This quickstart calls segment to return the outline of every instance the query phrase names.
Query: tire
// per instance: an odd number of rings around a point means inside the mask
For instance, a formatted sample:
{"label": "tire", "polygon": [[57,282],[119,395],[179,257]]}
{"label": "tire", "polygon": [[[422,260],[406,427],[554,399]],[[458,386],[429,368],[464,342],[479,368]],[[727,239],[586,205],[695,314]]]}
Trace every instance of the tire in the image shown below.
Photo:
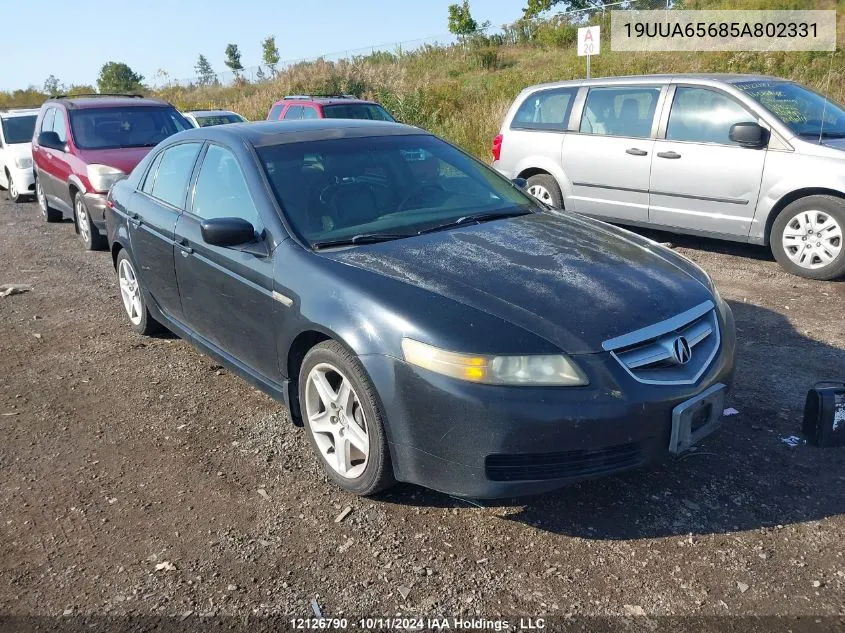
{"label": "tire", "polygon": [[36,177],[36,196],[42,216],[46,222],[50,223],[59,222],[63,219],[61,212],[50,207],[40,183],[40,178]]}
{"label": "tire", "polygon": [[6,175],[8,184],[7,189],[7,196],[10,201],[14,203],[18,203],[23,202],[24,196],[17,188],[10,173],[7,170]]}
{"label": "tire", "polygon": [[783,268],[792,274],[816,280],[831,280],[845,275],[845,200],[834,196],[815,195],[798,199],[784,208],[774,221],[770,236],[770,245],[774,257]]}
{"label": "tire", "polygon": [[[163,331],[163,326],[151,316],[147,307],[142,289],[136,273],[136,268],[126,249],[122,249],[117,256],[116,269],[118,276],[119,290],[124,310],[129,320],[131,328],[137,333],[144,335],[151,335]],[[129,277],[123,278],[129,272],[131,272],[131,278],[135,283],[125,285],[124,281],[129,282]]]}
{"label": "tire", "polygon": [[531,195],[548,205],[557,209],[564,209],[563,197],[559,186],[555,178],[549,174],[544,173],[532,176],[527,179],[526,191]]}
{"label": "tire", "polygon": [[77,192],[74,196],[73,200],[74,206],[74,220],[77,233],[85,249],[89,251],[98,250],[102,250],[105,245],[105,240],[91,220],[90,215],[85,204],[83,193]]}
{"label": "tire", "polygon": [[[299,374],[299,398],[304,426],[310,442],[329,478],[341,488],[356,495],[369,496],[387,488],[395,482],[385,435],[383,418],[375,389],[357,358],[337,342],[329,340],[317,345],[306,354]],[[321,373],[325,381],[321,389],[313,378]],[[335,449],[340,441],[349,450],[338,453]],[[348,399],[343,398],[344,384],[351,388]],[[358,448],[366,437],[366,454]],[[326,405],[327,398],[332,406]]]}

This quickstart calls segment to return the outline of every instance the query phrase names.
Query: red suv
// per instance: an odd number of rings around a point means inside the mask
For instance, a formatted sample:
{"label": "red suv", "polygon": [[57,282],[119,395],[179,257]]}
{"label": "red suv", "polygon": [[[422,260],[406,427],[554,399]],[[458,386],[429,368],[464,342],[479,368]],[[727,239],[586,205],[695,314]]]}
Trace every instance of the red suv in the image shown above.
{"label": "red suv", "polygon": [[287,96],[273,104],[267,116],[267,120],[287,120],[328,118],[347,119],[360,119],[390,121],[396,121],[381,105],[375,102],[358,99],[353,96],[345,95],[293,95]]}
{"label": "red suv", "polygon": [[107,192],[112,184],[130,172],[156,144],[177,132],[193,127],[170,103],[137,95],[78,95],[51,98],[42,105],[35,126],[32,151],[38,202],[46,222],[55,222],[67,217],[74,219],[76,231],[88,251],[105,246],[105,227],[104,214]]}

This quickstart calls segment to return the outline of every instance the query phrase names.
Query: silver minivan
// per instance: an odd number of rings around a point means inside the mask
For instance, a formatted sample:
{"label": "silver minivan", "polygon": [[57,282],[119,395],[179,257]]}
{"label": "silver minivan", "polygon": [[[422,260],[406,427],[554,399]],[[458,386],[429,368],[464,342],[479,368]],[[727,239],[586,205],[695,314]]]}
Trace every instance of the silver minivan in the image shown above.
{"label": "silver minivan", "polygon": [[509,110],[493,145],[494,167],[508,178],[527,180],[528,191],[550,205],[620,224],[655,228],[770,246],[778,263],[794,274],[826,281],[845,274],[845,111],[841,106],[792,81],[763,76],[710,74],[617,77],[536,85],[522,91]]}

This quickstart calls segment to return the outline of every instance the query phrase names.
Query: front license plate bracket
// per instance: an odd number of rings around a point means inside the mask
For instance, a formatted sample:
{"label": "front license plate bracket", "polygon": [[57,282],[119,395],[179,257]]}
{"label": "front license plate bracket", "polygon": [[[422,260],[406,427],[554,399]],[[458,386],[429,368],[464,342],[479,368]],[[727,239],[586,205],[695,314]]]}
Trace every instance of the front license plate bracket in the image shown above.
{"label": "front license plate bracket", "polygon": [[685,451],[721,426],[725,400],[726,388],[724,384],[717,383],[693,398],[682,403],[674,408],[672,414],[672,428],[669,449],[670,454],[679,454]]}

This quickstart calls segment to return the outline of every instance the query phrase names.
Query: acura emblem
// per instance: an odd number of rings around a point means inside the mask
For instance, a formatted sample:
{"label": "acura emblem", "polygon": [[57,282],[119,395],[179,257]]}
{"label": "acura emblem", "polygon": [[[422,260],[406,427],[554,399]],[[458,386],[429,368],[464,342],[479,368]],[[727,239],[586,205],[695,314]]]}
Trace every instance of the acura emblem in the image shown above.
{"label": "acura emblem", "polygon": [[674,359],[677,364],[680,365],[686,364],[691,358],[691,349],[689,343],[685,337],[679,336],[674,341],[672,345],[672,350]]}

